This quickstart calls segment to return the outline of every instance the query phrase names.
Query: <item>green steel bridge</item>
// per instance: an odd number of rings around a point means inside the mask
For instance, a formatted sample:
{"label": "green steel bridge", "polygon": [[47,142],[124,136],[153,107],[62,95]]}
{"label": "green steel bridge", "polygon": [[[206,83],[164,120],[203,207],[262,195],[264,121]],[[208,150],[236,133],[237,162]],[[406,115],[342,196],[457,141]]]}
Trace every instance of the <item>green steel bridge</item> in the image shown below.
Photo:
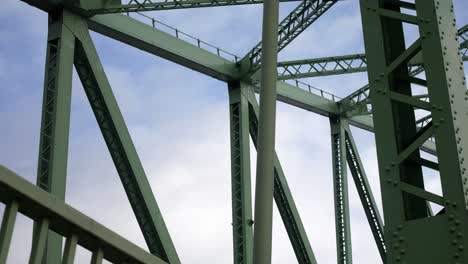
{"label": "green steel bridge", "polygon": [[[37,184],[33,185],[7,168],[0,166],[0,201],[6,205],[0,231],[0,263],[6,263],[16,219],[19,213],[35,221],[29,263],[73,263],[78,244],[92,252],[91,263],[96,264],[105,260],[115,263],[180,263],[177,250],[172,241],[90,35],[92,31],[225,82],[229,91],[231,151],[233,263],[271,263],[272,211],[274,200],[299,263],[317,263],[275,149],[275,100],[330,118],[337,257],[338,264],[352,263],[348,185],[348,168],[357,191],[382,262],[387,264],[446,263],[468,263],[468,93],[462,62],[468,60],[468,26],[457,25],[452,0],[360,0],[365,50],[363,54],[278,62],[277,54],[323,15],[341,3],[336,0],[149,0],[21,0],[47,13],[49,17]],[[72,77],[73,67],[78,74],[149,250],[144,250],[65,203],[65,190],[69,133]],[[240,5],[263,4],[263,40],[241,58],[160,22],[144,13],[148,11]],[[354,126],[374,133],[378,158],[383,214],[378,209],[349,126]],[[345,74],[367,71],[369,84],[342,98],[302,82],[301,78]],[[423,178],[427,168],[437,172],[442,186],[442,194],[436,194],[426,189]],[[256,191],[251,192],[250,137],[257,149]],[[281,22],[277,17],[281,2],[294,2],[298,5]],[[405,37],[406,24],[418,28],[419,35],[414,42],[406,44]],[[439,205],[442,209],[434,213],[430,204]],[[260,104],[256,98],[255,93],[260,93]]]}

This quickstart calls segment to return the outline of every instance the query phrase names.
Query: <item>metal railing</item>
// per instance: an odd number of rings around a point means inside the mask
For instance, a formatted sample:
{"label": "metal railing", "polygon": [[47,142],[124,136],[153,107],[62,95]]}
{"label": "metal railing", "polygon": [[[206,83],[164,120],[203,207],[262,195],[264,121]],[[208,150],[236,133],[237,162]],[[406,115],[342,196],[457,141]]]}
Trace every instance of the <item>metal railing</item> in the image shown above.
{"label": "metal railing", "polygon": [[[237,55],[208,43],[169,25],[157,20],[156,19],[145,14],[138,12],[133,13],[125,13],[132,18],[132,14],[134,14],[135,18],[139,17],[143,18],[143,22],[149,22],[152,27],[162,31],[176,37],[177,38],[185,41],[200,48],[211,52],[230,61],[237,63],[241,59]],[[142,20],[137,19],[141,22]]]}
{"label": "metal railing", "polygon": [[62,263],[74,263],[74,260],[77,244],[92,252],[91,264],[100,264],[104,259],[114,263],[162,264],[166,262],[144,250],[68,205],[54,196],[27,181],[6,168],[0,165],[0,202],[6,205],[0,232],[0,263],[6,263],[16,218],[19,212],[36,222],[36,231],[33,238],[29,263],[36,264],[42,263],[48,231],[52,230],[66,238],[66,242],[64,250]]}
{"label": "metal railing", "polygon": [[[137,19],[137,17],[132,16],[138,16],[143,18],[143,22],[149,21],[151,26],[156,29],[160,30],[169,34],[181,40],[185,41],[219,56],[236,63],[240,61],[240,57],[230,52],[210,44],[198,38],[184,32],[176,28],[159,21],[152,17],[142,13],[139,12],[127,13],[127,16]],[[285,80],[284,82],[294,86],[301,89],[322,97],[329,100],[336,102],[343,99],[331,93],[315,87],[304,82],[294,79],[289,80]]]}

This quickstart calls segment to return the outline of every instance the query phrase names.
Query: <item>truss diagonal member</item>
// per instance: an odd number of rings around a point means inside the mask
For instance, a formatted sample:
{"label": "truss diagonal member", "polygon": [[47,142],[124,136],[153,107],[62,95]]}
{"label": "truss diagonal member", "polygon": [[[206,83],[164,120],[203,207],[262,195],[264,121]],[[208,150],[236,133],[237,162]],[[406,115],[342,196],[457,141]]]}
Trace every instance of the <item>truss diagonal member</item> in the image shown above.
{"label": "truss diagonal member", "polygon": [[[369,91],[370,87],[367,83],[366,85],[357,90],[340,101],[342,108],[342,112],[345,112],[349,116],[365,114],[370,114],[371,112],[366,105],[370,104],[370,95]],[[463,61],[468,61],[468,25],[466,25],[457,30],[457,37],[460,43],[459,50]],[[410,61],[408,67],[410,76],[415,76],[424,71],[424,66],[422,62],[421,57],[420,57],[413,61]]]}
{"label": "truss diagonal member", "polygon": [[[468,220],[466,212],[468,201],[467,185],[468,181],[467,167],[468,129],[468,98],[462,60],[458,53],[460,44],[457,40],[457,32],[452,1],[422,0],[415,0],[416,26],[420,35],[421,51],[425,74],[421,79],[408,78],[408,70],[404,61],[398,65],[391,64],[403,55],[412,53],[411,48],[405,45],[406,24],[407,20],[401,10],[395,7],[393,0],[360,0],[364,37],[369,68],[368,72],[372,96],[372,106],[385,224],[385,239],[387,246],[387,263],[405,262],[410,263],[444,263],[453,262],[466,263],[468,259],[467,252],[459,249],[468,247],[468,238],[462,235],[468,227]],[[413,95],[412,85],[415,81],[427,90],[427,103],[431,106],[425,108],[425,115],[431,115],[431,121],[421,128],[416,121],[416,108],[426,107],[415,101],[420,99],[418,95]],[[441,195],[436,195],[425,188],[425,167],[439,169]],[[420,152],[421,147],[431,136],[435,139],[437,163],[422,161]],[[441,205],[443,209],[433,216],[428,209],[429,202]],[[396,15],[391,19],[383,16],[382,9],[403,15]],[[413,247],[421,242],[425,242],[423,247]],[[392,74],[388,74],[388,68],[395,69]],[[434,251],[427,248],[444,249]]]}
{"label": "truss diagonal member", "polygon": [[[40,142],[38,164],[37,185],[41,188],[51,193],[61,200],[65,199],[68,150],[69,137],[72,78],[75,38],[73,34],[64,24],[64,16],[68,16],[67,12],[54,16],[50,15],[48,32],[44,87],[40,136]],[[43,260],[46,263],[60,263],[62,253],[62,239],[56,233],[47,231],[46,250]],[[37,240],[37,236],[33,236],[33,241]],[[34,229],[36,230],[37,222]]]}
{"label": "truss diagonal member", "polygon": [[253,229],[251,187],[250,152],[249,121],[249,104],[247,94],[247,86],[239,82],[229,83],[230,117],[231,157],[231,176],[232,198],[232,218],[233,238],[234,264],[251,264],[253,255]]}
{"label": "truss diagonal member", "polygon": [[349,201],[346,159],[346,151],[345,120],[340,117],[330,117],[332,151],[333,173],[334,202],[335,210],[336,243],[337,255],[337,264],[352,264],[352,252],[350,222]]}
{"label": "truss diagonal member", "polygon": [[[155,11],[179,9],[212,7],[229,6],[241,5],[262,4],[264,0],[128,0],[123,3],[112,1],[100,1],[90,0],[89,2],[81,3],[81,7],[91,14],[127,13],[134,12]],[[291,2],[300,1],[302,0],[278,0],[281,2]]]}
{"label": "truss diagonal member", "polygon": [[[304,0],[284,19],[280,22],[278,30],[278,52],[282,50],[309,26],[333,6],[338,0]],[[261,58],[262,42],[260,42],[242,59],[241,64],[247,74],[251,75],[258,69],[261,62]]]}
{"label": "truss diagonal member", "polygon": [[352,176],[359,196],[376,244],[383,262],[385,263],[386,259],[386,247],[384,237],[383,223],[366,174],[362,162],[349,126],[346,123],[345,127],[346,139],[346,156],[349,168]]}
{"label": "truss diagonal member", "polygon": [[77,19],[74,24],[78,40],[74,63],[97,121],[121,180],[150,252],[170,263],[180,263],[179,259],[148,181],[117,103],[95,48],[84,21]]}
{"label": "truss diagonal member", "polygon": [[[284,225],[296,256],[298,263],[311,264],[316,264],[317,262],[300,217],[281,165],[278,157],[275,152],[274,169],[274,199],[281,216]],[[249,99],[250,105],[249,118],[250,124],[250,133],[254,146],[257,147],[258,129],[258,104],[254,94],[253,95],[253,90],[249,89]]]}

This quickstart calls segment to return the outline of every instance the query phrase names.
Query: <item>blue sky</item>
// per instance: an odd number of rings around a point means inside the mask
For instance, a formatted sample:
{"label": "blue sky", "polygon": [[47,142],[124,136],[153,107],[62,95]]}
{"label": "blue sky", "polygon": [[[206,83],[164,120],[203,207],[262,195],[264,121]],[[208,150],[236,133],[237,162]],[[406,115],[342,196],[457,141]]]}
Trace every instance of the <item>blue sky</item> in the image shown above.
{"label": "blue sky", "polygon": [[[162,59],[93,33],[93,38],[162,212],[183,263],[232,263],[230,196],[229,112],[226,84]],[[47,14],[17,0],[4,0],[0,12],[0,84],[0,120],[2,127],[0,162],[33,182],[36,174],[39,131],[47,29]],[[328,119],[278,102],[276,148],[317,258],[320,263],[336,263],[334,234],[331,160]],[[67,202],[144,248],[144,242],[79,81],[74,75],[67,191]],[[261,30],[261,5],[160,12],[151,13],[155,18],[212,44],[242,56],[259,41]],[[339,3],[279,54],[280,60],[287,60],[359,53],[364,51],[361,30],[361,23],[357,1],[344,1]],[[353,258],[356,263],[378,263],[379,258],[352,182],[350,180],[352,221]],[[343,96],[366,83],[367,76],[362,74],[309,79],[308,83]],[[371,134],[355,129],[355,136],[376,197],[380,201],[374,140]],[[21,217],[18,222],[9,263],[26,263],[30,245],[31,220]],[[295,263],[295,258],[279,216],[275,211],[274,222],[273,263]],[[468,24],[468,2],[461,0],[455,0],[458,26]],[[285,16],[297,3],[281,4],[281,17]],[[89,252],[80,249],[79,259],[89,258]],[[255,171],[255,154],[252,153],[252,171]]]}

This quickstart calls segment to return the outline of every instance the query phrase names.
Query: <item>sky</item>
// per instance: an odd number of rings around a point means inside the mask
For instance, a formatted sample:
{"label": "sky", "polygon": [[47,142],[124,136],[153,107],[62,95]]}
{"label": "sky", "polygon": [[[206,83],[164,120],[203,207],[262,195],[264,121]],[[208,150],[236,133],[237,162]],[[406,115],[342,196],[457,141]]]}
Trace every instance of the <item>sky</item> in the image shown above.
{"label": "sky", "polygon": [[[91,34],[168,228],[183,263],[232,263],[232,254],[229,128],[229,108],[226,84],[186,68],[97,34]],[[3,0],[0,15],[0,118],[2,129],[0,163],[34,183],[36,178],[47,27],[47,14],[17,0]],[[319,263],[336,263],[331,150],[329,122],[325,117],[278,102],[276,149],[314,252]],[[139,246],[146,248],[144,241],[76,73],[74,73],[66,202]],[[260,40],[262,6],[243,6],[150,12],[150,16],[242,57]],[[360,53],[364,52],[358,1],[342,1],[336,5],[280,53],[279,60],[288,60]],[[355,263],[372,264],[379,263],[379,256],[351,178],[349,182],[353,254]],[[358,129],[352,129],[376,199],[380,208],[380,193],[374,139],[372,134]],[[308,83],[340,96],[344,96],[368,82],[365,73],[306,79]],[[21,215],[17,222],[8,263],[27,263],[30,249],[32,221]],[[273,263],[297,263],[279,215],[275,207],[273,234]],[[467,1],[454,0],[458,26],[468,24]],[[85,263],[91,254],[80,247],[76,263]],[[297,3],[282,3],[280,11],[282,19]],[[252,180],[255,173],[255,154],[252,147]]]}

